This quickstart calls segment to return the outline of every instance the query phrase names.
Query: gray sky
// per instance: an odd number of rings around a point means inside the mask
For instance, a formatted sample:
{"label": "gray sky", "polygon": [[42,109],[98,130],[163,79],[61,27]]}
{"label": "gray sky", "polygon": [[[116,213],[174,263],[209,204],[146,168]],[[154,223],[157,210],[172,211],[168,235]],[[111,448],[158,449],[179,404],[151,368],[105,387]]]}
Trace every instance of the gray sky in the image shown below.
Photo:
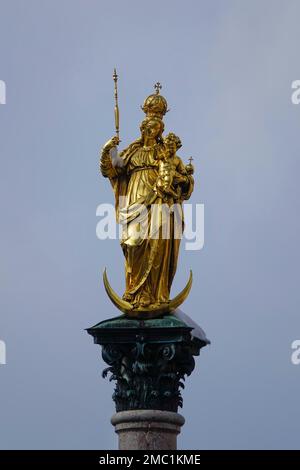
{"label": "gray sky", "polygon": [[291,104],[291,81],[299,79],[300,1],[254,0],[133,1],[59,0],[0,0],[0,78],[7,84],[7,104],[0,106],[1,205],[0,286],[0,339],[7,343],[7,364],[0,367],[1,398],[0,407],[0,446],[4,449],[52,448],[85,449],[116,448],[117,440],[109,421],[113,412],[112,385],[100,377],[104,366],[99,349],[83,329],[118,313],[104,294],[100,276],[105,265],[116,291],[123,292],[123,257],[117,240],[99,241],[95,236],[97,204],[113,201],[110,185],[98,175],[98,149],[114,132],[112,68],[118,66],[122,147],[138,137],[142,102],[159,79],[170,108],[165,120],[166,131],[175,131],[182,139],[181,157],[186,161],[191,154],[195,159],[197,185],[191,202],[205,204],[205,248],[199,252],[182,251],[173,291],[177,293],[186,281],[190,267],[194,273],[194,286],[182,309],[203,327],[212,343],[202,353],[184,392],[184,414],[186,421],[179,443],[181,448],[205,449],[260,448],[299,448],[300,422],[299,392],[300,366],[291,365],[291,341],[300,338],[299,241],[300,106]]}

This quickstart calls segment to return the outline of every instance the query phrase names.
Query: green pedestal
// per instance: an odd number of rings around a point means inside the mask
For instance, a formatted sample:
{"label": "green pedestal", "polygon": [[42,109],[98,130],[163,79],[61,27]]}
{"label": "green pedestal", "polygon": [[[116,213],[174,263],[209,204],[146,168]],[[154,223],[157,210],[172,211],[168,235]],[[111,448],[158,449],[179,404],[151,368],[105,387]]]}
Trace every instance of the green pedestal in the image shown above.
{"label": "green pedestal", "polygon": [[182,401],[181,390],[184,386],[185,376],[191,374],[195,366],[194,356],[198,356],[202,347],[209,343],[205,336],[201,339],[193,337],[191,333],[193,329],[174,315],[168,314],[160,318],[142,320],[129,318],[124,315],[119,317],[103,321],[86,330],[93,337],[95,343],[102,346],[102,357],[109,367],[104,370],[102,374],[104,378],[110,373],[110,380],[115,380],[116,384],[113,396],[117,411],[149,409],[154,410],[161,410],[177,412],[178,407],[182,407]]}

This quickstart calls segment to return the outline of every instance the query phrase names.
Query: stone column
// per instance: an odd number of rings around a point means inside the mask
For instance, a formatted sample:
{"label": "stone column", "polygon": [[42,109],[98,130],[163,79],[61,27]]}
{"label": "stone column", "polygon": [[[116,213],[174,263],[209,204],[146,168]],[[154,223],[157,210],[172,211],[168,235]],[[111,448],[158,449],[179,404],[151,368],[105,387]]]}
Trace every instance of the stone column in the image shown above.
{"label": "stone column", "polygon": [[140,449],[145,450],[175,450],[177,446],[177,437],[184,422],[184,417],[177,413],[179,407],[183,405],[181,391],[184,387],[185,377],[190,375],[194,369],[195,363],[194,356],[200,355],[200,349],[209,343],[204,333],[195,338],[191,333],[194,327],[172,314],[168,314],[159,318],[142,320],[138,318],[134,319],[123,316],[103,321],[87,330],[89,334],[93,336],[95,343],[100,345],[102,349],[102,358],[108,365],[102,373],[103,377],[110,376],[110,380],[115,381],[115,389],[112,397],[115,403],[117,413],[112,418],[112,422],[119,437],[119,449],[126,450]]}
{"label": "stone column", "polygon": [[181,428],[185,421],[183,416],[175,412],[156,410],[129,410],[116,413],[111,417],[111,422],[115,427],[115,431],[118,435],[119,439],[119,450],[177,450],[177,436],[180,432]]}

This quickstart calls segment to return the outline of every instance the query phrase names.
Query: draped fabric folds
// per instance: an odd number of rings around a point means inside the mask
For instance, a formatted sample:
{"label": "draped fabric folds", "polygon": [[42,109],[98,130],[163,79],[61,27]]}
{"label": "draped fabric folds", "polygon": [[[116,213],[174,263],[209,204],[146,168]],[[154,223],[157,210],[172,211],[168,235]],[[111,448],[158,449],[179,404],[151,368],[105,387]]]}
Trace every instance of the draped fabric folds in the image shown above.
{"label": "draped fabric folds", "polygon": [[125,258],[126,289],[123,298],[134,305],[161,304],[169,301],[171,285],[176,271],[181,236],[184,225],[182,207],[182,201],[189,198],[193,190],[193,176],[188,176],[188,183],[181,184],[181,197],[176,201],[170,196],[162,198],[154,189],[158,174],[158,165],[157,154],[161,151],[160,144],[145,148],[138,139],[120,154],[121,165],[113,166],[109,152],[102,151],[101,162],[101,171],[103,175],[109,178],[114,190],[117,222],[122,225],[122,232],[121,245]]}

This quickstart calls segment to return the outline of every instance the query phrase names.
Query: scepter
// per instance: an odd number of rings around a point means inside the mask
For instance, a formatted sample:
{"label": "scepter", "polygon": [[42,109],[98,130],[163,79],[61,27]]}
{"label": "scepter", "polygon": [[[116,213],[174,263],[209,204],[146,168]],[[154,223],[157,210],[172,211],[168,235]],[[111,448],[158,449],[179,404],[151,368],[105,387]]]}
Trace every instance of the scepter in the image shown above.
{"label": "scepter", "polygon": [[116,68],[114,68],[113,81],[114,79],[114,91],[115,105],[114,109],[115,121],[116,134],[119,140],[119,114],[118,99],[118,95],[117,84],[118,76],[116,72]]}

